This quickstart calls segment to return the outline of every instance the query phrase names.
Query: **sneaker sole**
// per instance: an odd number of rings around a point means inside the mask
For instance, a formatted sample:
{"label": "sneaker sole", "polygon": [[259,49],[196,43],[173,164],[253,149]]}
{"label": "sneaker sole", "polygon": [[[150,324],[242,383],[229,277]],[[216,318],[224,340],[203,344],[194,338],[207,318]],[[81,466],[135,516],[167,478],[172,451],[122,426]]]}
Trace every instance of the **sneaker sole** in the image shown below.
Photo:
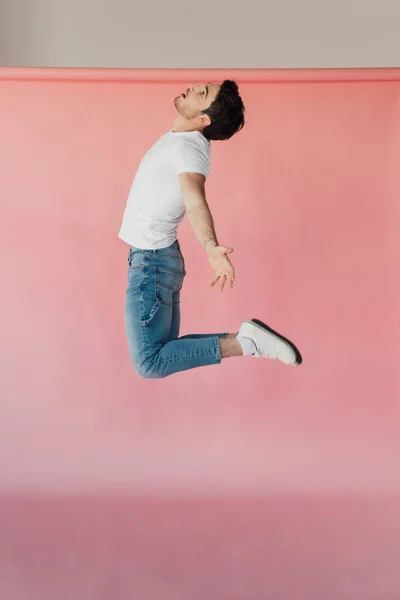
{"label": "sneaker sole", "polygon": [[295,365],[301,365],[303,361],[302,355],[295,345],[289,340],[283,336],[272,329],[260,320],[256,319],[252,319],[246,322],[251,323],[263,330],[265,330],[272,334],[277,338],[285,342],[295,353],[296,359]]}

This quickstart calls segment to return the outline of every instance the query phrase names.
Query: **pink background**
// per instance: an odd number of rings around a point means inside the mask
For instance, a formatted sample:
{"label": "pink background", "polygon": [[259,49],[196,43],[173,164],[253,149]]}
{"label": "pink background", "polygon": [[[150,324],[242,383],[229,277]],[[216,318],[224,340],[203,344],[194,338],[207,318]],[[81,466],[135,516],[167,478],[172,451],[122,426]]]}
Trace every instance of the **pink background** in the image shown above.
{"label": "pink background", "polygon": [[301,370],[249,358],[227,360],[220,366],[194,370],[159,381],[143,380],[130,368],[123,323],[127,246],[116,237],[133,176],[144,153],[173,124],[173,99],[185,83],[2,81],[0,113],[2,178],[1,265],[3,291],[1,378],[2,418],[0,422],[2,488],[67,489],[122,486],[132,489],[270,490],[344,488],[392,489],[400,487],[399,450],[400,387],[397,364],[399,335],[399,143],[400,121],[400,82],[316,83],[271,83],[266,80],[240,85],[247,111],[247,125],[230,142],[212,144],[212,169],[206,189],[220,241],[235,248],[232,256],[237,272],[236,288],[221,294],[209,288],[210,268],[186,221],[179,233],[188,271],[182,298],[182,332],[237,331],[241,320],[257,316],[295,340],[305,357]]}
{"label": "pink background", "polygon": [[[178,232],[188,271],[182,296],[182,333],[236,331],[242,319],[258,317],[294,340],[304,355],[303,367],[294,370],[278,363],[240,358],[155,381],[140,379],[130,367],[124,332],[123,313],[128,248],[117,236],[130,185],[143,154],[173,124],[173,99],[191,81],[223,81],[213,72],[168,73],[163,81],[119,79],[29,80],[29,74],[8,80],[4,69],[0,83],[1,245],[2,300],[1,323],[1,354],[0,487],[5,494],[47,492],[171,496],[239,495],[265,497],[283,493],[299,512],[316,519],[312,537],[322,544],[331,520],[343,533],[326,546],[343,552],[343,540],[357,539],[360,563],[332,566],[332,557],[327,555],[321,590],[337,589],[331,598],[390,598],[377,593],[400,593],[396,560],[400,525],[400,510],[380,504],[349,524],[334,499],[338,493],[362,499],[398,493],[400,486],[400,381],[398,371],[400,278],[398,274],[400,211],[400,76],[397,70],[388,81],[361,80],[358,71],[346,81],[297,81],[287,72],[287,81],[265,70],[262,77],[236,77],[246,106],[247,125],[231,141],[211,143],[212,166],[206,192],[221,243],[234,247],[237,287],[222,294],[209,288],[210,268],[186,221]],[[242,586],[255,576],[246,566],[236,595],[221,588],[215,598],[295,598],[319,598],[310,568],[314,560],[298,543],[309,543],[308,526],[300,520],[290,526],[284,509],[277,511],[276,539],[295,537],[306,579],[298,580],[278,566],[250,589]],[[30,507],[3,500],[4,523],[36,522],[34,500]],[[162,598],[186,599],[212,597],[196,584],[193,588],[170,588],[161,579]],[[303,513],[295,498],[325,496],[327,514],[319,522],[311,503]],[[70,591],[69,598],[127,598],[128,582],[120,593]],[[369,588],[351,587],[381,553],[386,548],[388,559],[370,568]],[[266,554],[268,539],[258,540],[256,524],[248,551]],[[31,530],[25,525],[17,536],[9,530],[10,551]],[[43,575],[20,566],[30,587]],[[332,588],[337,581],[348,567],[350,587]],[[161,596],[142,582],[142,599]],[[260,508],[241,507],[241,514],[264,514]],[[276,577],[276,588],[266,597],[264,587]],[[54,594],[37,583],[38,596]],[[222,560],[221,572],[236,565]],[[356,533],[362,530],[369,540],[362,541]],[[57,579],[60,594],[68,588]],[[377,527],[376,514],[387,520]],[[336,522],[329,510],[339,510]],[[56,527],[49,539],[59,539]],[[93,522],[89,531],[101,531]]]}

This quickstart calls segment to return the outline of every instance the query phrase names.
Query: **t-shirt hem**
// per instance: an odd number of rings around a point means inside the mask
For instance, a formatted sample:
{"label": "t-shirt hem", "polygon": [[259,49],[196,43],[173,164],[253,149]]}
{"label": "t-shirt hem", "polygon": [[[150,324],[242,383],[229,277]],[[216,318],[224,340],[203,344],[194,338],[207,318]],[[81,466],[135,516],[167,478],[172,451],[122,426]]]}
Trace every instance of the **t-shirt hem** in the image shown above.
{"label": "t-shirt hem", "polygon": [[130,246],[143,250],[157,250],[169,247],[171,245],[177,240],[177,235],[170,241],[166,242],[160,241],[159,243],[155,243],[149,247],[148,245],[144,246],[137,241],[132,239],[128,239],[128,237],[123,234],[119,233],[117,237]]}

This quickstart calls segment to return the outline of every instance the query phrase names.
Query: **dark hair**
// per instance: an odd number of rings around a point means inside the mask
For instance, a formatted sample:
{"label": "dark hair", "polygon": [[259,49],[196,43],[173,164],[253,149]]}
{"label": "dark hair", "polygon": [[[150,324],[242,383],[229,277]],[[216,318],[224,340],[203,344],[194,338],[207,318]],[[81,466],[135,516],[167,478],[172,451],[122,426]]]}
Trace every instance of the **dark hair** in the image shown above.
{"label": "dark hair", "polygon": [[245,122],[244,115],[245,108],[238,91],[238,86],[236,82],[231,80],[225,80],[222,84],[216,98],[208,109],[202,111],[203,114],[207,114],[211,120],[211,124],[203,128],[202,133],[208,140],[225,140],[230,138],[243,127]]}

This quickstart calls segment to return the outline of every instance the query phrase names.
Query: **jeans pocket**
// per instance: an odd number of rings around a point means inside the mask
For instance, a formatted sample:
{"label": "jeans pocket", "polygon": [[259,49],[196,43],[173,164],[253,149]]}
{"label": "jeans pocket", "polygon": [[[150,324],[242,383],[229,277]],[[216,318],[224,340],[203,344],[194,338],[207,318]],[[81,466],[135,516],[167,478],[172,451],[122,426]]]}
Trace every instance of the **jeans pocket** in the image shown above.
{"label": "jeans pocket", "polygon": [[155,302],[149,301],[144,298],[142,299],[141,308],[140,321],[142,326],[145,327],[149,325],[153,320],[155,316],[159,310],[161,304],[158,298],[155,299]]}
{"label": "jeans pocket", "polygon": [[169,306],[179,303],[180,299],[180,291],[183,285],[184,273],[170,268],[166,266],[166,267],[155,267],[156,293],[156,299],[162,304]]}
{"label": "jeans pocket", "polygon": [[143,252],[135,252],[131,249],[130,249],[127,260],[128,262],[128,267],[130,270],[143,268],[145,261],[143,256]]}

